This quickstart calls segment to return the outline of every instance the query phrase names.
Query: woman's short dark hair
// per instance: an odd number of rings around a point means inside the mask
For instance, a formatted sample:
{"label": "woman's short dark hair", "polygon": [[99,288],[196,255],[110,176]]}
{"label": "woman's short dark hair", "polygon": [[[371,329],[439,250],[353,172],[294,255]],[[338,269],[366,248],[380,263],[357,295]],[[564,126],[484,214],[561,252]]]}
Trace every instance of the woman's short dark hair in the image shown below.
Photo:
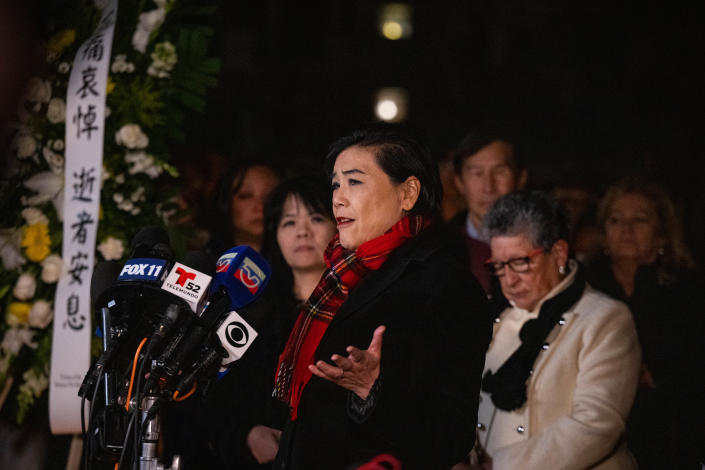
{"label": "woman's short dark hair", "polygon": [[558,240],[569,240],[569,227],[566,215],[560,207],[557,201],[544,192],[540,191],[510,193],[497,200],[489,210],[484,219],[484,224],[488,237],[525,235],[534,246],[541,247],[545,250],[549,251]]}
{"label": "woman's short dark hair", "polygon": [[428,215],[434,215],[439,211],[442,198],[442,189],[437,165],[433,159],[428,148],[409,135],[401,131],[395,126],[387,124],[381,124],[374,126],[354,131],[350,134],[339,139],[330,146],[325,161],[325,170],[328,175],[332,175],[333,168],[339,154],[349,147],[357,146],[369,149],[374,153],[377,163],[396,185],[406,181],[407,177],[414,176],[419,179],[421,187],[419,197],[409,214]]}
{"label": "woman's short dark hair", "polygon": [[273,272],[272,283],[278,299],[290,299],[293,303],[293,273],[283,257],[281,249],[277,241],[277,232],[286,200],[292,195],[296,197],[307,207],[310,212],[318,213],[331,220],[333,219],[330,185],[323,174],[318,173],[314,174],[309,173],[290,178],[279,184],[269,196],[264,209],[264,235],[262,247],[262,254],[271,263]]}

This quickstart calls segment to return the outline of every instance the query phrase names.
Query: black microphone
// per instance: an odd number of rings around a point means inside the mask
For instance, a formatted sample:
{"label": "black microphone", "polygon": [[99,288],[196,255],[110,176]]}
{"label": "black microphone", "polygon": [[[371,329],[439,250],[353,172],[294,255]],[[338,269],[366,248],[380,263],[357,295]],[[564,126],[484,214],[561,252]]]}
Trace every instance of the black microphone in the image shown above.
{"label": "black microphone", "polygon": [[[111,330],[111,315],[105,297],[114,284],[121,269],[121,265],[116,261],[104,261],[96,265],[91,280],[90,292],[94,307],[100,311],[99,315],[102,332],[103,352],[96,362],[91,366],[79,388],[78,395],[87,398],[92,394],[97,381],[105,367],[114,358],[117,348],[118,338],[115,338]],[[110,380],[106,373],[105,386],[105,395],[107,405],[112,398]]]}
{"label": "black microphone", "polygon": [[[232,327],[224,326],[224,319],[238,314],[232,310],[260,303],[262,292],[268,283],[271,272],[269,264],[254,250],[247,246],[237,246],[227,251],[219,258],[211,288],[211,297],[202,314],[194,323],[178,347],[178,351],[171,360],[164,363],[164,370],[172,376],[182,371],[177,390],[187,389],[195,378],[211,370],[211,364],[219,367],[224,357],[233,359],[227,362],[230,364],[244,353],[257,336],[256,331],[249,326],[244,318],[238,316],[239,327],[243,328],[243,335],[247,337],[246,341],[233,345],[224,340],[214,340],[213,336],[219,336],[219,329],[226,328],[232,339],[236,337]],[[201,352],[197,360],[187,361],[197,352]],[[183,371],[185,365],[191,366]]]}

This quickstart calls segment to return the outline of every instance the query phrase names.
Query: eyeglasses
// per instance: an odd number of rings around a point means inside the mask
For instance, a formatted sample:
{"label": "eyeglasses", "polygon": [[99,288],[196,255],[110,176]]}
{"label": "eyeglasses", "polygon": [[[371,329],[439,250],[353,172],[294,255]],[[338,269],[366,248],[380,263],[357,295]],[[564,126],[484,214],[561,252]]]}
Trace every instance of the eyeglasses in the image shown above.
{"label": "eyeglasses", "polygon": [[505,270],[505,266],[509,266],[512,271],[516,273],[526,273],[529,269],[531,259],[545,251],[544,249],[539,247],[533,250],[525,256],[513,258],[503,262],[501,261],[494,261],[490,259],[484,263],[485,267],[493,274],[498,277],[504,276]]}

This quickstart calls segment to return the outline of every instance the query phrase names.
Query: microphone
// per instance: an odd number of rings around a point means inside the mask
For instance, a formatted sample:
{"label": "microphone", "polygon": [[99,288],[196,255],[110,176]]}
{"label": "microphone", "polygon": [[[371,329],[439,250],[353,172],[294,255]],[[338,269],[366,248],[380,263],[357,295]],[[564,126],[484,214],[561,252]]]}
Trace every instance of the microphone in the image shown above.
{"label": "microphone", "polygon": [[258,331],[262,331],[271,317],[274,307],[266,298],[260,297],[255,301],[237,310],[229,312],[216,331],[220,344],[226,353],[221,362],[220,372],[222,373],[245,354],[257,337]]}
{"label": "microphone", "polygon": [[[93,391],[97,381],[105,368],[113,358],[117,349],[118,338],[114,338],[111,329],[111,317],[109,309],[104,300],[117,278],[122,266],[116,261],[104,261],[97,264],[92,275],[90,289],[90,294],[95,309],[100,308],[103,352],[96,362],[91,366],[78,390],[78,395],[87,398]],[[105,393],[106,405],[112,400],[110,381],[106,373],[105,386]]]}
{"label": "microphone", "polygon": [[149,226],[140,230],[133,238],[131,245],[131,256],[125,264],[118,277],[119,282],[139,282],[157,286],[161,286],[173,262],[173,253],[170,248],[168,235],[164,229],[156,226]]}
{"label": "microphone", "polygon": [[[261,255],[248,246],[237,246],[226,251],[218,260],[210,291],[210,299],[194,326],[188,332],[174,357],[165,364],[164,368],[170,376],[176,374],[182,367],[185,360],[197,348],[209,343],[209,338],[215,333],[219,338],[219,343],[225,350],[230,364],[244,353],[257,336],[256,331],[248,324],[246,320],[233,311],[254,303],[261,295],[271,276],[271,268]],[[238,322],[237,325],[223,327],[225,317],[230,318],[233,312],[236,316],[228,324]],[[220,339],[220,331],[224,327],[223,339]],[[234,329],[240,328],[242,338]],[[234,345],[226,338],[231,338]],[[248,339],[243,343],[244,337]]]}
{"label": "microphone", "polygon": [[208,289],[211,283],[215,263],[211,256],[202,252],[189,252],[186,256],[183,264],[176,262],[166,277],[160,288],[186,301],[194,313],[199,314],[208,296]]}

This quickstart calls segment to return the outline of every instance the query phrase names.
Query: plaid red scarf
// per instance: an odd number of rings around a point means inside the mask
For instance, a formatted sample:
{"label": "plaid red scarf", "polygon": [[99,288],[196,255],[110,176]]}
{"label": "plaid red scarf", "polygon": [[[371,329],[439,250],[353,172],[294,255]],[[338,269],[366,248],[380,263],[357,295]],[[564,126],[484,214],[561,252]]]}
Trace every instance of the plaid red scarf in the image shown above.
{"label": "plaid red scarf", "polygon": [[277,369],[274,397],[290,405],[292,421],[296,419],[298,406],[302,392],[312,375],[307,366],[314,363],[314,354],[329,324],[351,291],[366,275],[369,271],[379,269],[392,251],[409,239],[415,236],[430,223],[430,218],[419,216],[405,216],[383,235],[362,244],[354,251],[343,249],[337,233],[327,248],[324,255],[327,269],[308,300],[304,304],[280,357]]}

